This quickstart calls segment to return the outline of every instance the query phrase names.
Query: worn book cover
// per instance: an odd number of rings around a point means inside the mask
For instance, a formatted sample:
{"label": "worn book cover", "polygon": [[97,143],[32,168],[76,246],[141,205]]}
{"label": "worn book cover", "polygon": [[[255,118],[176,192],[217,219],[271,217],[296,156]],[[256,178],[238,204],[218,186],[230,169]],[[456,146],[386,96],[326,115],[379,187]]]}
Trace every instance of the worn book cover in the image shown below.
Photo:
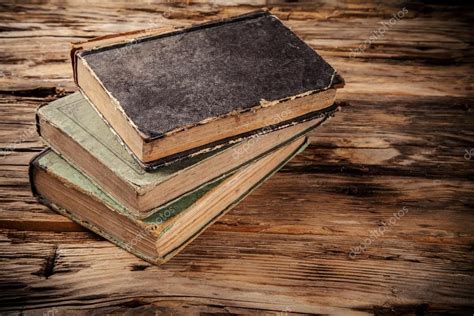
{"label": "worn book cover", "polygon": [[210,183],[192,194],[175,201],[164,208],[157,209],[152,215],[143,219],[137,219],[124,206],[54,152],[50,150],[43,152],[30,163],[30,180],[34,194],[45,204],[137,256],[152,263],[162,263],[168,260],[212,223],[229,210],[306,146],[306,138],[300,138],[259,159],[216,182]]}
{"label": "worn book cover", "polygon": [[156,207],[163,205],[184,194],[188,194],[209,182],[216,181],[238,168],[284,145],[323,123],[330,116],[324,115],[319,118],[281,130],[270,133],[225,147],[213,152],[206,153],[178,161],[173,164],[157,166],[150,172],[144,171],[136,160],[132,158],[115,134],[108,127],[79,91],[40,107],[37,112],[38,131],[46,143],[69,162],[129,208],[130,212],[139,217],[145,217]]}
{"label": "worn book cover", "polygon": [[[112,36],[74,45],[72,53],[75,80],[96,108],[135,155],[143,162],[168,161],[198,152],[210,150],[257,133],[264,133],[314,118],[334,103],[335,89],[343,85],[343,80],[333,68],[276,17],[264,11],[174,30],[155,30]],[[284,110],[288,111],[286,118],[276,122],[272,119]]]}

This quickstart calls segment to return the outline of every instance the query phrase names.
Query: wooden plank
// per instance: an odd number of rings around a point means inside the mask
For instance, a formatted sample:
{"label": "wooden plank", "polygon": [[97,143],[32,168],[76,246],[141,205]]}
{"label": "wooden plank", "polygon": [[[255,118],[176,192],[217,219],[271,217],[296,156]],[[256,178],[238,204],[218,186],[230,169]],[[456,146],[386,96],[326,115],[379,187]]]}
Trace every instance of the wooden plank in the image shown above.
{"label": "wooden plank", "polygon": [[78,243],[78,235],[22,232],[18,235],[11,233],[2,234],[1,259],[16,269],[1,270],[2,285],[9,289],[1,299],[4,312],[21,302],[23,310],[55,308],[62,310],[93,308],[98,309],[124,308],[128,304],[152,308],[168,298],[189,303],[196,299],[196,304],[292,311],[301,313],[364,314],[391,306],[411,313],[422,307],[419,302],[433,302],[428,311],[444,310],[461,311],[472,302],[473,288],[473,277],[466,267],[472,259],[463,246],[389,240],[380,242],[382,251],[353,260],[347,260],[347,254],[339,251],[342,243],[349,248],[353,241],[341,236],[308,237],[304,235],[261,234],[225,232],[210,229],[171,263],[160,267],[147,265],[107,242],[84,239]]}

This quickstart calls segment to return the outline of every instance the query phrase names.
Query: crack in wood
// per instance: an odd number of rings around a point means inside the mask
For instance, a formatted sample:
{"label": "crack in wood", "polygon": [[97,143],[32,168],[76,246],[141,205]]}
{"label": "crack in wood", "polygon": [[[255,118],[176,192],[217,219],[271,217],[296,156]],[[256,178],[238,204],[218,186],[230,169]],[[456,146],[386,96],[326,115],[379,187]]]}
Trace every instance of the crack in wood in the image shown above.
{"label": "crack in wood", "polygon": [[42,98],[54,96],[54,97],[58,97],[62,96],[66,94],[66,91],[63,89],[55,87],[36,87],[36,88],[17,90],[0,90],[0,95],[7,95],[23,97],[37,97]]}
{"label": "crack in wood", "polygon": [[57,249],[58,251],[58,246],[59,245],[55,244],[52,250],[52,253],[46,257],[45,261],[41,268],[38,272],[32,273],[35,275],[41,276],[47,279],[55,273],[54,269],[55,265],[58,256]]}

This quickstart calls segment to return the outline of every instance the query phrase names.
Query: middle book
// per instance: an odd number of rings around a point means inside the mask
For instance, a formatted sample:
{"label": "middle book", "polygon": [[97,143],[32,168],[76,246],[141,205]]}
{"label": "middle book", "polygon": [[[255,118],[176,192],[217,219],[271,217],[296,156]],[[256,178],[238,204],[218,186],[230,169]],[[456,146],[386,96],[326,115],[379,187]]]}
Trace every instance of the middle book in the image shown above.
{"label": "middle book", "polygon": [[145,170],[132,156],[88,101],[79,91],[68,96],[42,106],[37,112],[38,131],[46,143],[64,158],[102,187],[110,194],[127,207],[132,214],[138,218],[147,217],[156,207],[163,206],[177,198],[193,192],[202,186],[218,180],[239,168],[271,152],[314,129],[328,118],[327,114],[309,121],[232,144],[213,152],[201,154],[150,170]]}

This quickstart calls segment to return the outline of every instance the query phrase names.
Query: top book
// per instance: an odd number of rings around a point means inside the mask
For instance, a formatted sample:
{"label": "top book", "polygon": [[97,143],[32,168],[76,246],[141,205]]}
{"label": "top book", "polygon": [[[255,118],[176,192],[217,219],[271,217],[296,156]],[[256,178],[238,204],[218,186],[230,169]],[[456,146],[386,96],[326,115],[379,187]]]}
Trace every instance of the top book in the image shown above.
{"label": "top book", "polygon": [[136,157],[143,162],[160,162],[164,163],[213,149],[258,134],[266,133],[318,117],[333,104],[336,88],[343,86],[343,80],[334,69],[277,18],[265,10],[235,17],[179,29],[164,28],[118,34],[74,44],[71,54],[75,81],[90,101]]}

